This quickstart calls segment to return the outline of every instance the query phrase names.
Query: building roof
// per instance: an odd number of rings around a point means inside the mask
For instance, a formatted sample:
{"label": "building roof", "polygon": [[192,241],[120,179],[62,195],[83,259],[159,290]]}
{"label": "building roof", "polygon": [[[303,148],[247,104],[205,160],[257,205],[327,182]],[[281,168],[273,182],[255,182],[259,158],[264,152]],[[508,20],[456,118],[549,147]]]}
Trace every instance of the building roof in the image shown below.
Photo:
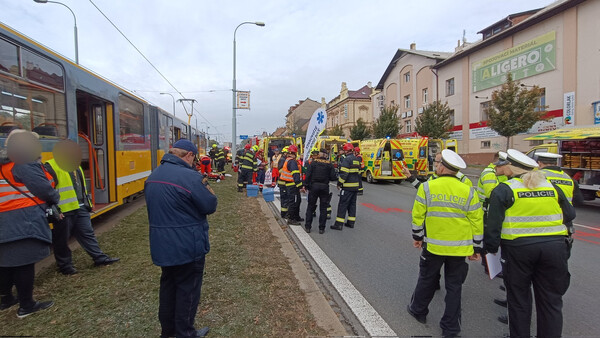
{"label": "building roof", "polygon": [[556,15],[570,8],[578,5],[587,0],[558,0],[535,13],[526,19],[509,28],[498,33],[484,40],[481,40],[455,53],[451,56],[433,66],[433,68],[437,69],[444,66],[493,44],[507,37],[515,34],[532,26]]}
{"label": "building roof", "polygon": [[537,8],[539,9],[535,9],[521,12],[517,13],[510,14],[506,17],[500,20],[477,32],[479,34],[481,34],[491,28],[503,22],[508,21],[512,21],[516,17],[522,16],[523,15],[534,14],[543,9],[544,8]]}
{"label": "building roof", "polygon": [[286,127],[278,127],[272,134],[272,136],[281,136],[285,133],[286,129]]}
{"label": "building roof", "polygon": [[300,100],[296,105],[292,106],[288,109],[288,114],[287,112],[286,117],[288,117],[293,113],[295,109],[299,107],[306,102],[309,101],[320,105],[320,103],[311,99],[307,97],[305,100]]}
{"label": "building roof", "polygon": [[426,51],[422,50],[410,49],[403,49],[399,48],[388,65],[385,71],[376,87],[377,90],[382,90],[384,85],[385,81],[399,60],[406,55],[411,54],[420,56],[436,60],[436,63],[446,59],[452,55],[452,53],[448,52]]}
{"label": "building roof", "polygon": [[370,99],[371,89],[368,85],[366,85],[361,88],[355,91],[349,90],[348,93],[349,98],[358,99]]}

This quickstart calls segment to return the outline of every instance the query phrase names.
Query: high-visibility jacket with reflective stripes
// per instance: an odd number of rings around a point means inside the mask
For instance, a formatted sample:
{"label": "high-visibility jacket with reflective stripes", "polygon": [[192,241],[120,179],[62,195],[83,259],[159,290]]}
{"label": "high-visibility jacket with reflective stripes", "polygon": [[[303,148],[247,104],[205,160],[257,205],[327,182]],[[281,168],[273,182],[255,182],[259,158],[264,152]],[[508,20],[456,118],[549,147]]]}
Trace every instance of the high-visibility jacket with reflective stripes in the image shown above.
{"label": "high-visibility jacket with reflective stripes", "polygon": [[257,171],[257,164],[256,157],[255,153],[251,150],[245,150],[243,155],[241,159],[240,160],[241,165],[241,169],[251,170],[253,171]]}
{"label": "high-visibility jacket with reflective stripes", "polygon": [[507,181],[508,178],[504,175],[497,176],[496,174],[495,165],[492,163],[485,168],[480,175],[477,186],[477,190],[478,196],[485,210],[489,201],[491,193],[496,186],[501,183]]}
{"label": "high-visibility jacket with reflective stripes", "polygon": [[423,183],[418,189],[412,211],[412,226],[413,238],[419,241],[423,240],[426,244],[426,249],[433,254],[444,256],[471,256],[475,252],[480,252],[483,246],[483,212],[474,189],[461,182],[456,176],[444,175]]}
{"label": "high-visibility jacket with reflective stripes", "polygon": [[[15,163],[11,162],[1,166],[0,181],[0,212],[5,212],[29,207],[37,205],[45,204],[45,202],[33,195],[25,185],[25,184],[17,182],[14,178],[12,171]],[[53,187],[56,185],[52,177],[46,170],[43,171]],[[12,187],[11,184],[19,189],[21,192],[20,192]],[[22,194],[21,191],[31,197],[30,198]]]}
{"label": "high-visibility jacket with reflective stripes", "polygon": [[288,157],[280,171],[280,178],[286,186],[293,186],[300,187],[302,186],[302,182],[300,174],[300,171],[297,160],[291,157]]}
{"label": "high-visibility jacket with reflective stripes", "polygon": [[573,204],[574,188],[574,182],[572,178],[567,174],[561,170],[541,169],[544,173],[549,181],[558,187],[562,190],[565,196],[571,204]]}
{"label": "high-visibility jacket with reflective stripes", "polygon": [[215,158],[216,161],[223,160],[225,159],[225,155],[223,149],[219,149],[216,151]]}
{"label": "high-visibility jacket with reflective stripes", "polygon": [[563,213],[558,200],[558,193],[551,183],[547,181],[543,182],[541,186],[534,189],[530,189],[525,186],[521,178],[515,178],[503,183],[509,186],[513,194],[514,202],[512,206],[505,211],[505,216],[502,224],[501,235],[501,240],[513,240],[522,237],[568,235],[566,226],[563,223]]}
{"label": "high-visibility jacket with reflective stripes", "polygon": [[343,189],[351,191],[358,191],[359,187],[360,175],[360,162],[358,158],[352,154],[348,154],[342,161],[339,170],[339,176],[338,181],[342,188]]}
{"label": "high-visibility jacket with reflective stripes", "polygon": [[[58,181],[56,187],[60,195],[60,201],[58,204],[62,212],[67,212],[79,209],[80,205],[74,185],[69,172],[62,170],[53,158],[47,162],[51,166],[55,173]],[[87,190],[85,179],[82,168],[79,167],[84,188],[84,195],[86,194]],[[88,198],[85,195],[84,198]]]}

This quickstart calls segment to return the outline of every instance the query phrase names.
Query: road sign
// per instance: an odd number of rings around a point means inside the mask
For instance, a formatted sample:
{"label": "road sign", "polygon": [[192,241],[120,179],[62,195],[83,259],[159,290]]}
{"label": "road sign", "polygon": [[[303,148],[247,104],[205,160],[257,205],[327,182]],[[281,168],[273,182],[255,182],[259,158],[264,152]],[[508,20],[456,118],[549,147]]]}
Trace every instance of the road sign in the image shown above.
{"label": "road sign", "polygon": [[250,109],[250,102],[249,104],[250,96],[250,92],[248,91],[237,91],[237,109]]}
{"label": "road sign", "polygon": [[239,135],[239,138],[242,140],[248,139],[248,135]]}

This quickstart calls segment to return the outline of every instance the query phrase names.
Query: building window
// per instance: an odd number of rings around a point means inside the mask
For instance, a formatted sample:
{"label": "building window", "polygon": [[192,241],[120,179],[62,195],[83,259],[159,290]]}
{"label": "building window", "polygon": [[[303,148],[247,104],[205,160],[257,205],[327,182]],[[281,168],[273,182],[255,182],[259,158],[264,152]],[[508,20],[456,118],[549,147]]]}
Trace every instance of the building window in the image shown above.
{"label": "building window", "polygon": [[406,95],[408,96],[404,96],[405,106],[405,108],[409,108],[411,107],[410,96],[411,95]]}
{"label": "building window", "polygon": [[546,109],[545,98],[546,100],[545,93],[545,88],[541,88],[541,93],[538,100],[538,105],[535,109],[534,111],[538,112],[539,111],[545,111]]}
{"label": "building window", "polygon": [[481,141],[481,149],[489,149],[491,146],[491,141],[487,140],[489,141]]}
{"label": "building window", "polygon": [[412,132],[411,127],[411,120],[409,120],[405,122],[405,131],[406,133],[410,133]]}
{"label": "building window", "polygon": [[454,78],[453,78],[446,80],[446,96],[449,96],[454,95]]}
{"label": "building window", "polygon": [[424,105],[428,103],[428,88],[424,88],[422,91],[422,101]]}
{"label": "building window", "polygon": [[410,82],[410,72],[406,72],[405,74],[404,72],[404,80],[406,83]]}
{"label": "building window", "polygon": [[480,103],[480,121],[485,121],[489,120],[488,110],[490,106],[491,102],[492,101],[488,101]]}
{"label": "building window", "polygon": [[391,106],[395,105],[395,101],[393,100],[391,100],[390,103]]}
{"label": "building window", "polygon": [[454,110],[450,110],[449,114],[450,116],[451,125],[454,126],[455,124],[455,112]]}

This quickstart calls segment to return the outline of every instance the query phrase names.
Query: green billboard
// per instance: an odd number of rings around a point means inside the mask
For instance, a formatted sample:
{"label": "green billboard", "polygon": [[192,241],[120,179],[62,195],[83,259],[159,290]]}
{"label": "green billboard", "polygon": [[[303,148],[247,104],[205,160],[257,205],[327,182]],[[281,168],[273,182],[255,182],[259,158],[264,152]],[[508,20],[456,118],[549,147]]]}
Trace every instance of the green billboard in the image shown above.
{"label": "green billboard", "polygon": [[514,81],[556,69],[555,68],[556,52],[556,37],[555,30],[545,34],[472,64],[472,90],[475,92],[500,85],[505,82],[507,73],[512,73]]}

